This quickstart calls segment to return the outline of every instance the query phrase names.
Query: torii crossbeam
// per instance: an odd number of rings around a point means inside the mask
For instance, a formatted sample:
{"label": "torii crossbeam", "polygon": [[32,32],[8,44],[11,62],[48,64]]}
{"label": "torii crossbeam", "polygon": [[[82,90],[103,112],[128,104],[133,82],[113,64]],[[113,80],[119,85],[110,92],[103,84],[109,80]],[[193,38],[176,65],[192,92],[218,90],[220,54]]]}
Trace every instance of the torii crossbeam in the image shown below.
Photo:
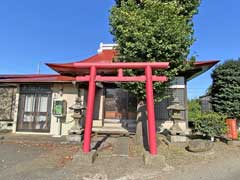
{"label": "torii crossbeam", "polygon": [[[83,82],[89,82],[88,96],[87,103],[86,120],[85,124],[83,148],[83,152],[88,153],[90,150],[91,136],[92,130],[93,116],[95,96],[96,82],[146,82],[146,96],[148,119],[148,139],[150,152],[153,156],[157,154],[156,133],[154,106],[153,85],[153,81],[163,82],[167,81],[167,76],[160,76],[152,75],[152,69],[166,69],[170,66],[168,62],[137,62],[135,63],[74,63],[74,67],[78,69],[89,69],[91,75],[79,76],[76,77],[76,81]],[[123,69],[145,69],[145,75],[139,76],[123,76]],[[118,74],[117,76],[107,76],[97,75],[97,70],[102,70],[104,69],[117,70]]]}

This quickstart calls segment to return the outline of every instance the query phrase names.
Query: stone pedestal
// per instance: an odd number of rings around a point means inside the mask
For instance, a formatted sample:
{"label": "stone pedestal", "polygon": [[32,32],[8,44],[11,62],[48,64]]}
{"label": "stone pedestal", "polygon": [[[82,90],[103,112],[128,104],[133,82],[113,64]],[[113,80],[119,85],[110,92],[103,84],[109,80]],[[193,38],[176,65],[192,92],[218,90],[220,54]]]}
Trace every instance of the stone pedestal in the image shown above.
{"label": "stone pedestal", "polygon": [[81,143],[82,139],[83,139],[83,135],[84,129],[76,128],[73,127],[73,128],[69,130],[67,138],[68,141],[72,143]]}
{"label": "stone pedestal", "polygon": [[159,154],[155,155],[151,155],[148,151],[144,151],[143,156],[143,160],[145,165],[158,166],[164,166],[165,164],[165,156]]}
{"label": "stone pedestal", "polygon": [[83,151],[81,150],[73,157],[73,161],[77,162],[75,163],[80,163],[86,165],[92,165],[96,159],[98,155],[97,151],[95,150],[93,150],[88,153],[81,152]]}
{"label": "stone pedestal", "polygon": [[79,134],[68,134],[70,135],[66,136],[68,142],[73,143],[81,143],[83,138],[83,135]]}

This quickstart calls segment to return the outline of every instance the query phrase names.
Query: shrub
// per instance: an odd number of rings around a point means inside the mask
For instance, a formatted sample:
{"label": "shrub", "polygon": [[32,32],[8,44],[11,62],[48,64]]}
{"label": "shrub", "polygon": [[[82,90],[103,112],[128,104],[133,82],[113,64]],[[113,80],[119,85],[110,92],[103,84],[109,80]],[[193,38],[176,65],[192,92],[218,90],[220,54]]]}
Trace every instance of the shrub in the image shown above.
{"label": "shrub", "polygon": [[209,113],[203,113],[195,118],[194,123],[195,130],[204,134],[205,135],[212,137],[216,136],[220,136],[226,133],[227,132],[226,117],[220,114],[213,112]]}

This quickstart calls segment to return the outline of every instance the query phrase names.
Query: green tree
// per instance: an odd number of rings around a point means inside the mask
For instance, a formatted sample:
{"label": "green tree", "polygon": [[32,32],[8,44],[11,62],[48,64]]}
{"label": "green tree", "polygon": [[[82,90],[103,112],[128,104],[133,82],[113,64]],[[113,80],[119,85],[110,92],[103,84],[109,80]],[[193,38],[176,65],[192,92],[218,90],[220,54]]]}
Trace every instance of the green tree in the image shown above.
{"label": "green tree", "polygon": [[191,99],[193,100],[188,100],[188,117],[189,121],[193,121],[201,115],[201,107],[199,99]]}
{"label": "green tree", "polygon": [[212,88],[211,94],[212,96],[212,102],[213,110],[216,112],[222,113],[230,117],[240,118],[240,59],[236,60],[229,60],[222,64],[216,67],[212,74],[213,83]]}
{"label": "green tree", "polygon": [[[191,66],[191,63],[186,62],[190,46],[194,43],[193,30],[193,23],[192,21],[193,15],[197,13],[197,9],[200,3],[200,0],[116,0],[116,5],[112,7],[110,17],[111,33],[113,34],[115,42],[118,44],[118,53],[119,51],[118,61],[125,62],[136,62],[134,61],[150,62],[163,61],[170,62],[170,69],[167,71],[154,71],[154,74],[158,75],[163,74],[167,75],[170,80],[180,72]],[[121,85],[141,100],[145,99],[145,83],[126,83]],[[162,98],[165,86],[158,82],[154,82],[154,88],[155,100],[159,101]],[[133,70],[128,70],[123,73],[130,75],[138,75],[144,72]]]}

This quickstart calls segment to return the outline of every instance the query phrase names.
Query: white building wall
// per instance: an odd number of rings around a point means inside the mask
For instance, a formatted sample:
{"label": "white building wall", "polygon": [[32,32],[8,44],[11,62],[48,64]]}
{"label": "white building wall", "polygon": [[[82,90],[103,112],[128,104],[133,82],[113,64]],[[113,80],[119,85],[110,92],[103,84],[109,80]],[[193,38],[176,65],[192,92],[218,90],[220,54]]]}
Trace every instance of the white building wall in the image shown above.
{"label": "white building wall", "polygon": [[[61,99],[66,100],[67,104],[67,114],[65,118],[61,118],[61,135],[66,135],[68,134],[68,130],[73,126],[74,122],[72,117],[71,117],[73,114],[73,110],[70,110],[69,107],[71,107],[74,103],[75,105],[75,101],[78,95],[78,91],[76,86],[75,88],[73,84],[54,84],[53,86],[52,103],[52,107],[54,99]],[[57,118],[51,114],[51,120],[50,133],[51,135],[55,135],[58,133],[57,124]]]}

